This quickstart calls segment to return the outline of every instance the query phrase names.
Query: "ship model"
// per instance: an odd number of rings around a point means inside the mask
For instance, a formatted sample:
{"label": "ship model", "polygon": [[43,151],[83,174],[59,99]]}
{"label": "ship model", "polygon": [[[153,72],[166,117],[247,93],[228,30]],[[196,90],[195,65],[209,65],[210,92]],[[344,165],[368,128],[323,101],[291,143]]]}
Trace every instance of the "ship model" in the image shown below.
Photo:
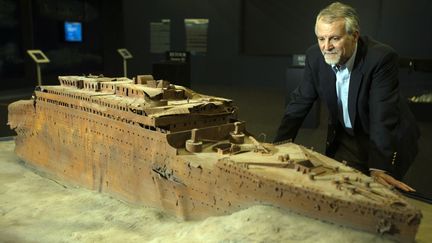
{"label": "ship model", "polygon": [[73,183],[101,192],[108,193],[128,202],[156,207],[184,219],[201,219],[209,216],[224,215],[258,204],[264,204],[286,209],[307,216],[373,233],[385,234],[399,241],[406,242],[414,241],[422,216],[420,211],[414,207],[398,192],[343,164],[312,150],[290,142],[278,144],[261,143],[247,132],[245,122],[237,120],[237,109],[232,100],[199,94],[181,86],[177,86],[163,80],[156,80],[150,75],[140,75],[133,79],[92,76],[59,76],[60,85],[37,86],[31,100],[21,100],[9,105],[8,124],[17,132],[15,152],[27,165],[56,179]]}

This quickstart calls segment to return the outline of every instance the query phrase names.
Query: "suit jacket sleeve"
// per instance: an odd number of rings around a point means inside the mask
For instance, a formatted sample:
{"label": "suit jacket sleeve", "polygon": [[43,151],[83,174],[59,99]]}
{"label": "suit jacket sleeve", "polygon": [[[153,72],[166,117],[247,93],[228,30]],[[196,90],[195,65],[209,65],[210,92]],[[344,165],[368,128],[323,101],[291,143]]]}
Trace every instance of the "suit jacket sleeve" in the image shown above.
{"label": "suit jacket sleeve", "polygon": [[399,118],[401,113],[399,103],[400,98],[398,84],[398,58],[395,52],[389,52],[381,57],[371,75],[371,86],[369,90],[369,146],[369,159],[368,164],[369,168],[375,168],[390,171],[393,158],[396,147],[397,128],[400,120]]}
{"label": "suit jacket sleeve", "polygon": [[311,58],[310,59],[309,54],[306,58],[306,63],[302,81],[299,85],[291,94],[291,99],[286,108],[276,135],[274,142],[278,142],[292,139],[294,140],[301,125],[304,119],[308,113],[317,97],[317,91],[315,86],[316,82],[314,75],[314,71],[310,62]]}

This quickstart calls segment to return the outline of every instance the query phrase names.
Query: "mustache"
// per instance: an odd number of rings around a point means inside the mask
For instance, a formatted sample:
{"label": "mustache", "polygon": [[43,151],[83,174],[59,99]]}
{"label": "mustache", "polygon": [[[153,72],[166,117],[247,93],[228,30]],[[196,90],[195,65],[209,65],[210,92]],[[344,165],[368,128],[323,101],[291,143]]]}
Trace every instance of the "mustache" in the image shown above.
{"label": "mustache", "polygon": [[338,54],[338,52],[337,51],[333,51],[329,52],[328,51],[324,51],[323,54],[323,55],[330,54]]}

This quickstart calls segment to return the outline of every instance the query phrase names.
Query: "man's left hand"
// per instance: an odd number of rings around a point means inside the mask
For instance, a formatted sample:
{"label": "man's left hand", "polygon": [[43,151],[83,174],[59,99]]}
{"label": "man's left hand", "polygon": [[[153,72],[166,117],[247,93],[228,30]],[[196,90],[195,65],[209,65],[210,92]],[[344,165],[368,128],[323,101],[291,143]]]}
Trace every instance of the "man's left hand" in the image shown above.
{"label": "man's left hand", "polygon": [[391,186],[395,187],[407,192],[414,192],[415,190],[406,184],[396,179],[390,175],[385,173],[386,172],[382,171],[371,170],[370,174],[372,178],[373,178],[378,182],[384,185]]}

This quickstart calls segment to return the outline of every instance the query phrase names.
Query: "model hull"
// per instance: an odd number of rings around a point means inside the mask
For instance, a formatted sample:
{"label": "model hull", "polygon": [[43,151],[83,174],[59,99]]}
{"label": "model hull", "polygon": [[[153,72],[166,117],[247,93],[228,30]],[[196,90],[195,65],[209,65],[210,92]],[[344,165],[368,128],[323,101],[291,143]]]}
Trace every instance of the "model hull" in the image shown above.
{"label": "model hull", "polygon": [[[29,165],[57,179],[80,185],[101,192],[105,192],[132,203],[143,204],[159,208],[185,219],[200,219],[210,216],[228,214],[258,204],[265,204],[287,209],[311,217],[375,233],[385,233],[400,241],[413,241],[421,219],[421,212],[410,205],[396,192],[391,191],[358,172],[322,155],[291,143],[275,146],[247,148],[253,144],[254,138],[247,138],[235,153],[231,148],[230,152],[214,151],[217,146],[227,144],[235,126],[231,123],[198,129],[195,134],[190,130],[166,133],[118,118],[76,108],[67,102],[60,105],[56,102],[36,102],[31,100],[13,103],[9,107],[9,125],[17,131],[16,144],[16,154]],[[185,141],[197,134],[210,142],[196,153],[185,150]],[[319,166],[302,167],[298,165],[305,160],[319,162]],[[59,98],[41,93],[37,95],[53,100]],[[291,162],[284,161],[288,154]]]}

